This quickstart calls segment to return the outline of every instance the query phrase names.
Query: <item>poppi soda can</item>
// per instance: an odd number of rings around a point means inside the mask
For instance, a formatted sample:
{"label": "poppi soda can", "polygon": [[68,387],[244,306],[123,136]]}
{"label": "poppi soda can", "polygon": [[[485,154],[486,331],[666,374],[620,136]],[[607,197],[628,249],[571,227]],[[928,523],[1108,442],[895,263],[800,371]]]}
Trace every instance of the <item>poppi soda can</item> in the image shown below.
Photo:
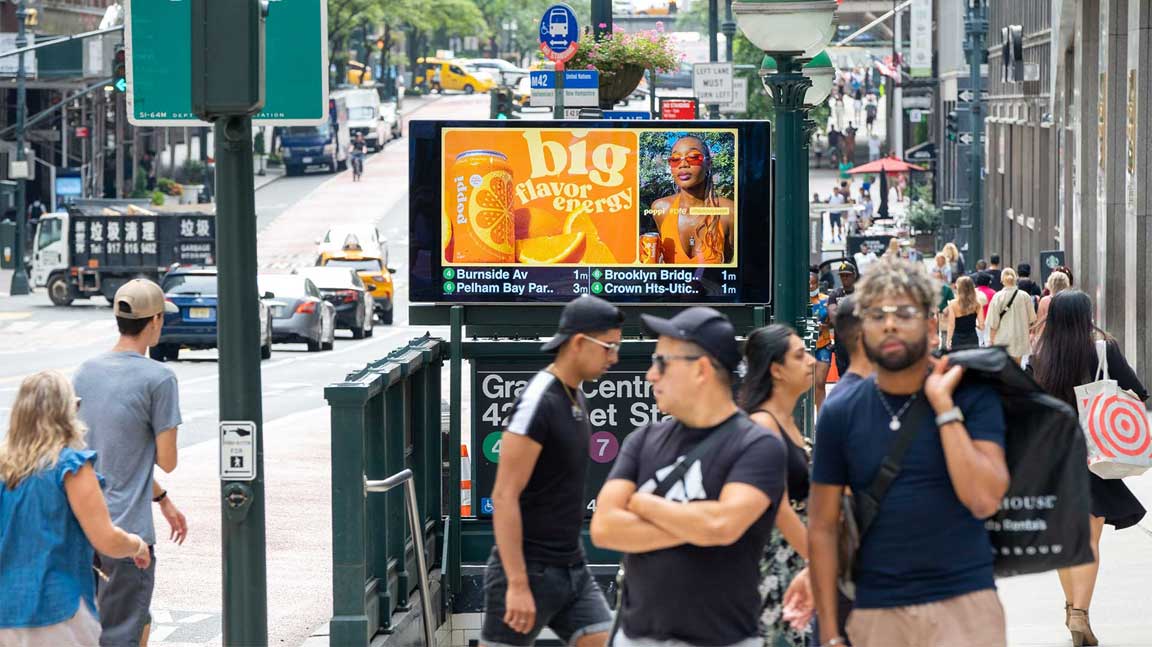
{"label": "poppi soda can", "polygon": [[491,150],[470,150],[459,154],[451,167],[449,176],[453,192],[447,203],[452,230],[452,261],[459,263],[515,263],[515,231],[513,215],[513,175],[506,154]]}
{"label": "poppi soda can", "polygon": [[640,248],[640,262],[643,264],[657,264],[661,262],[661,240],[659,233],[650,232],[641,235],[639,242]]}

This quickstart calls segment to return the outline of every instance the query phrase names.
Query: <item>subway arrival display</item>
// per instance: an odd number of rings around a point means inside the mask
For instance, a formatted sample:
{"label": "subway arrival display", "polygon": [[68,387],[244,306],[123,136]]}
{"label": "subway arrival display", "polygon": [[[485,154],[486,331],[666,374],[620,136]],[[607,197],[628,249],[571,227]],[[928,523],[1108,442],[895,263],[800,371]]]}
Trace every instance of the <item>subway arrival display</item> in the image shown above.
{"label": "subway arrival display", "polygon": [[714,128],[697,122],[586,121],[501,124],[490,122],[448,122],[420,121],[411,123],[410,270],[412,302],[434,303],[564,302],[584,292],[621,302],[767,303],[770,291],[771,193],[769,123],[733,121]]}

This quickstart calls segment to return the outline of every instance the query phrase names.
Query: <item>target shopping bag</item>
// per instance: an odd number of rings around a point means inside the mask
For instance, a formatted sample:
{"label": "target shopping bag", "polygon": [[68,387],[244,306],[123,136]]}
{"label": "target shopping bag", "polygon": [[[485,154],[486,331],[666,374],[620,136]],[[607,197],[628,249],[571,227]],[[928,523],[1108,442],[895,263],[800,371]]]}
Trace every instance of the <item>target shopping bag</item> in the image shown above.
{"label": "target shopping bag", "polygon": [[1114,479],[1142,475],[1152,464],[1152,435],[1148,415],[1142,402],[1129,391],[1120,389],[1116,381],[1109,378],[1105,340],[1096,341],[1099,368],[1094,382],[1075,387],[1080,419],[1088,443],[1089,469],[1101,478]]}

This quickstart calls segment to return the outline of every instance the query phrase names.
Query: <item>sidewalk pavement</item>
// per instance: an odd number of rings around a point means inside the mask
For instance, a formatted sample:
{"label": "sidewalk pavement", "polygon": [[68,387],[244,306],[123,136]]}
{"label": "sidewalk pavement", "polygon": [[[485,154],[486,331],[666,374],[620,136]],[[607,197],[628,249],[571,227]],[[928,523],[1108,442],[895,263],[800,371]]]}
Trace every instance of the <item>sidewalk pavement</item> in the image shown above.
{"label": "sidewalk pavement", "polygon": [[[326,624],[331,615],[330,409],[323,407],[269,421],[263,427],[266,511],[265,515],[269,645],[300,645],[318,628]],[[167,541],[168,526],[156,507],[154,514],[157,538],[156,551],[157,565],[153,612],[152,644],[165,647],[188,647],[221,644],[221,509],[218,440],[212,440],[180,449],[179,468],[170,475],[157,471],[157,478],[187,518],[189,535],[181,547]]]}

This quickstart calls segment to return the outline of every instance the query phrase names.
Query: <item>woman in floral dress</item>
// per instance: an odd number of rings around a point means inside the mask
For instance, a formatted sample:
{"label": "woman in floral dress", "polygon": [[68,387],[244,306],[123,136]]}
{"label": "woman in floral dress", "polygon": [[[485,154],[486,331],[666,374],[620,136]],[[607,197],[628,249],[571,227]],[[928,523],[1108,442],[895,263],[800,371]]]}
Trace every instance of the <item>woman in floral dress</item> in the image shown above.
{"label": "woman in floral dress", "polygon": [[792,413],[801,395],[811,388],[815,360],[791,327],[778,324],[755,330],[748,338],[745,349],[747,372],[741,391],[741,404],[755,422],[781,435],[788,452],[787,504],[781,507],[761,564],[761,591],[764,601],[761,617],[761,630],[766,647],[807,647],[811,635],[811,626],[799,631],[783,620],[783,596],[792,579],[805,565],[807,556],[806,503],[809,487],[809,454],[806,442],[794,421]]}

